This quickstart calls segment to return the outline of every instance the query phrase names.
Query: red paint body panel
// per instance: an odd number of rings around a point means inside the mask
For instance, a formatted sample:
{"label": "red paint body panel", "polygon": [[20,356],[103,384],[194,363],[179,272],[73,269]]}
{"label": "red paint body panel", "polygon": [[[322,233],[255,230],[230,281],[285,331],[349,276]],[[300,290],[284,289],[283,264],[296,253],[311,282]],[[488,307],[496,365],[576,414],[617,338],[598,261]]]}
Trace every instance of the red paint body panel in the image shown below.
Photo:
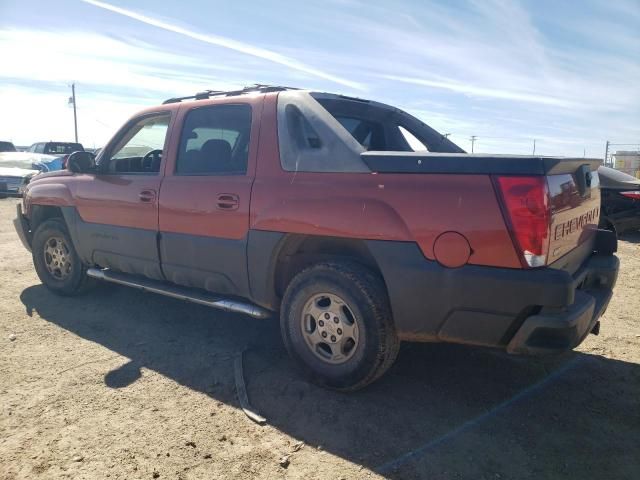
{"label": "red paint body panel", "polygon": [[427,258],[434,259],[433,246],[435,239],[445,231],[459,231],[467,238],[472,250],[469,263],[514,268],[521,268],[507,230],[489,178],[485,176],[449,175],[423,175],[419,177],[393,174],[384,175],[364,174],[330,174],[282,172],[271,177],[260,176],[255,182],[252,206],[253,216],[252,229],[378,240],[416,241]]}
{"label": "red paint body panel", "polygon": [[[182,105],[177,115],[175,132],[168,150],[164,179],[162,183],[159,210],[159,231],[168,232],[233,239],[240,239],[246,237],[249,227],[249,216],[252,185],[255,173],[258,153],[261,119],[264,97],[259,95],[239,98],[235,97],[186,104]],[[174,175],[182,125],[185,117],[190,110],[210,105],[235,104],[249,104],[252,108],[252,126],[246,175],[224,175],[184,176]],[[226,210],[218,207],[219,196],[235,196],[238,200],[237,208]]]}
{"label": "red paint body panel", "polygon": [[[81,218],[86,222],[150,230],[156,230],[158,226],[157,203],[161,180],[161,176],[117,175],[93,175],[85,174],[77,176],[74,186],[75,205]],[[155,192],[155,199],[149,202],[141,202],[140,195],[143,191]]]}

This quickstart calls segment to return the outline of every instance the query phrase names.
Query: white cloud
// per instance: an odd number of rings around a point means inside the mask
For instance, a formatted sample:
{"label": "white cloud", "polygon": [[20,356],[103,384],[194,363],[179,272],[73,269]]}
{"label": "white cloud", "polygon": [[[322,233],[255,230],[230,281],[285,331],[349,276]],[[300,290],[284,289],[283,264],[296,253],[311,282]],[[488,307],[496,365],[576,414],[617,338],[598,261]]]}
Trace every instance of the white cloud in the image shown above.
{"label": "white cloud", "polygon": [[[33,81],[63,84],[75,81],[87,85],[108,87],[111,91],[122,88],[165,95],[170,92],[194,92],[206,88],[215,78],[215,71],[207,75],[192,73],[196,62],[193,58],[158,51],[152,48],[137,46],[95,33],[73,32],[53,32],[25,30],[0,31],[0,49],[3,53],[3,62],[12,67],[0,69],[0,77]],[[219,87],[234,86],[227,81]]]}
{"label": "white cloud", "polygon": [[189,38],[225,48],[273,62],[306,74],[359,90],[365,90],[364,85],[320,70],[293,59],[272,51],[235,40],[216,35],[200,33],[180,26],[126,9],[112,5],[108,3],[96,0],[81,0],[86,3],[139,21]]}
{"label": "white cloud", "polygon": [[392,75],[380,75],[383,78],[411,84],[443,89],[461,93],[472,96],[484,97],[525,102],[537,103],[567,107],[574,107],[578,106],[564,99],[551,97],[539,94],[534,94],[494,88],[483,87],[451,81],[438,81]]}

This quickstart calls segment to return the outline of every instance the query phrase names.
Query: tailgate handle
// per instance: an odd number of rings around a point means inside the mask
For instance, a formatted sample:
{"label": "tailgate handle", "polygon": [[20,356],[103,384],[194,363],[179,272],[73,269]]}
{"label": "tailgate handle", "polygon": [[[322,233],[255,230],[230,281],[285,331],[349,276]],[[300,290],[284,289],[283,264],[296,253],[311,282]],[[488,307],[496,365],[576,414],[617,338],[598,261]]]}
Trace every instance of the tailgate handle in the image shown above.
{"label": "tailgate handle", "polygon": [[590,196],[591,192],[592,175],[589,164],[582,164],[576,171],[576,184],[579,193],[582,197],[586,197]]}
{"label": "tailgate handle", "polygon": [[238,209],[239,205],[239,199],[238,195],[232,194],[219,194],[217,197],[217,208],[221,210],[234,210]]}

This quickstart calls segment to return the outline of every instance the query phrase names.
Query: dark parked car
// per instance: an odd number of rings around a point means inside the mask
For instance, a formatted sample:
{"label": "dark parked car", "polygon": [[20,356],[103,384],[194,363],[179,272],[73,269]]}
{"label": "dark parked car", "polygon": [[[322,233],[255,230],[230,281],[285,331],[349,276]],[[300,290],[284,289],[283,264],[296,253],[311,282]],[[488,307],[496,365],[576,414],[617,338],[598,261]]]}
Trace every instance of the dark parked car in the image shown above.
{"label": "dark parked car", "polygon": [[4,141],[0,141],[0,152],[16,152],[16,148],[12,142]]}
{"label": "dark parked car", "polygon": [[630,175],[608,167],[599,167],[598,171],[601,189],[601,205],[600,227],[614,230],[618,233],[630,230],[640,230],[640,180]]}
{"label": "dark parked car", "polygon": [[28,152],[41,153],[56,156],[60,158],[60,163],[57,168],[52,168],[49,170],[56,170],[66,168],[66,160],[71,153],[78,151],[85,151],[84,147],[80,143],[64,142],[41,142],[33,144],[29,149]]}

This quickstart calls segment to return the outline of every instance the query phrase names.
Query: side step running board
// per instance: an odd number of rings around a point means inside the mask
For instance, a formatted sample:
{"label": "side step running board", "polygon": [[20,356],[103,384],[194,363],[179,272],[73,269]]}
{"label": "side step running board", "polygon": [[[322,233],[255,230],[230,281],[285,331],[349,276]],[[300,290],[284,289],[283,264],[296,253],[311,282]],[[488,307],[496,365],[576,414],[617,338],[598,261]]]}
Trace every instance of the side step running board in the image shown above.
{"label": "side step running board", "polygon": [[139,289],[145,291],[159,294],[178,299],[227,311],[245,314],[256,318],[263,319],[271,316],[271,312],[263,308],[253,304],[214,296],[205,292],[194,291],[190,289],[132,275],[115,272],[106,269],[88,268],[87,275],[94,278]]}

